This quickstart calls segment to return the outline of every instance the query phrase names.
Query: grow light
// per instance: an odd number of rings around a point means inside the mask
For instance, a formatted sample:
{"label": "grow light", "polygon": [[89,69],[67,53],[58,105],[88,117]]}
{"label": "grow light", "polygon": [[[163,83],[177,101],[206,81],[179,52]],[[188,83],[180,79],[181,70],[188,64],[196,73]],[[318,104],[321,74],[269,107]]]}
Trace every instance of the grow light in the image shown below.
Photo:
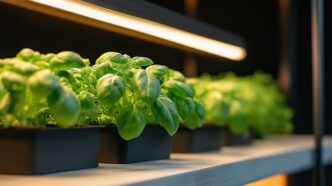
{"label": "grow light", "polygon": [[[48,7],[67,12],[97,21],[118,27],[150,36],[179,45],[189,48],[197,50],[201,52],[207,53],[227,58],[233,60],[239,61],[245,58],[246,54],[246,51],[243,47],[196,34],[163,24],[149,20],[133,16],[109,9],[105,8],[81,1],[67,0],[23,0],[14,0],[6,1],[5,2],[25,7],[46,13],[53,14],[46,11],[45,8]],[[59,11],[56,16],[64,17]],[[37,7],[38,5],[44,5],[44,7]],[[90,20],[85,22],[92,22]]]}

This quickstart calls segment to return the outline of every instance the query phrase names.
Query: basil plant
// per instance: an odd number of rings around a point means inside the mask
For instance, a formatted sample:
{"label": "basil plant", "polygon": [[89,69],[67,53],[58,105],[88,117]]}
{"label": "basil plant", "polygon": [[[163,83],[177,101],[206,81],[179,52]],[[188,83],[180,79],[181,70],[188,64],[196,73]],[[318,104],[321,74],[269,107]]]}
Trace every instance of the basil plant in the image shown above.
{"label": "basil plant", "polygon": [[237,91],[242,93],[239,95],[245,103],[246,112],[249,114],[249,118],[251,126],[254,130],[258,138],[262,138],[269,134],[282,133],[290,133],[293,129],[292,120],[293,116],[293,112],[292,108],[288,105],[284,96],[279,89],[278,84],[271,76],[262,72],[256,72],[255,74],[242,78],[238,78],[238,82]]}
{"label": "basil plant", "polygon": [[93,66],[78,68],[72,68],[63,73],[68,79],[68,84],[78,95],[82,109],[79,118],[79,123],[90,123],[106,125],[115,124],[121,137],[126,140],[130,140],[139,136],[143,131],[147,124],[161,125],[167,131],[169,135],[174,135],[179,127],[179,123],[183,122],[190,128],[195,128],[199,127],[203,124],[205,115],[204,109],[200,103],[194,99],[194,92],[190,85],[186,83],[186,79],[181,73],[168,68],[162,65],[155,65],[153,61],[146,57],[133,57],[115,52],[106,52],[99,57]]}
{"label": "basil plant", "polygon": [[196,93],[196,98],[201,101],[204,106],[206,110],[206,124],[211,125],[222,127],[228,127],[231,133],[247,136],[249,135],[249,123],[248,114],[245,110],[242,98],[240,98],[235,90],[236,82],[232,81],[228,81],[220,82],[220,80],[214,79],[206,75],[199,78],[190,79],[189,81],[195,89]]}
{"label": "basil plant", "polygon": [[80,68],[86,66],[88,61],[82,58],[77,54],[73,52],[67,51],[56,54],[48,54],[44,55],[30,49],[24,49],[19,52],[15,58],[10,58],[0,59],[0,124],[4,127],[40,127],[49,124],[55,124],[61,127],[68,127],[76,124],[80,114],[81,106],[78,95],[74,92],[71,86],[67,86],[67,82],[71,81],[66,74],[66,70],[73,68]]}
{"label": "basil plant", "polygon": [[232,73],[215,77],[204,75],[199,78],[190,79],[189,81],[193,86],[196,91],[196,98],[202,102],[206,110],[206,122],[218,126],[227,126],[232,133],[247,136],[251,127],[258,137],[264,137],[269,134],[282,133],[288,133],[292,131],[292,123],[293,111],[287,104],[284,96],[280,91],[277,82],[269,75],[261,72],[257,72],[254,74],[249,76],[239,77]]}

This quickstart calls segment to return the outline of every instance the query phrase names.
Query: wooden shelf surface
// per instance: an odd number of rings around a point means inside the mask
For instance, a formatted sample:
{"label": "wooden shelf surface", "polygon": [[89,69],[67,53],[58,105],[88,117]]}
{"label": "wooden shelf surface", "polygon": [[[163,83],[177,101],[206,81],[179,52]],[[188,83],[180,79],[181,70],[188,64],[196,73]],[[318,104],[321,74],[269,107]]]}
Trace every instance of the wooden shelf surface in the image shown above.
{"label": "wooden shelf surface", "polygon": [[[292,173],[307,169],[314,166],[313,137],[305,135],[294,135],[290,136],[274,136],[264,140],[256,140],[251,146],[241,147],[226,147],[219,151],[206,153],[188,154],[172,154],[171,159],[124,165],[106,164],[100,164],[99,168],[53,174],[38,176],[28,176],[0,175],[0,185],[4,186],[100,186],[123,185],[156,185],[160,186],[165,185],[242,185],[253,181],[262,178],[279,173]],[[332,163],[332,137],[325,137],[324,144],[323,158],[325,164]]]}

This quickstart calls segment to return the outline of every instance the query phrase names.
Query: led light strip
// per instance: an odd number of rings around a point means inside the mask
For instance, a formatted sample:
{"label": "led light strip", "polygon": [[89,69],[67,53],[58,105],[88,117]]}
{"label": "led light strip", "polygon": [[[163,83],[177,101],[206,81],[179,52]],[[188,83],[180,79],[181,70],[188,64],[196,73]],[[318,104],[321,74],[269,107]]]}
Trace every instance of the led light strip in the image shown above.
{"label": "led light strip", "polygon": [[115,11],[92,5],[80,1],[70,0],[31,0],[31,1],[58,9],[62,10],[103,22],[121,27],[138,32],[142,33],[162,39],[166,40],[188,47],[219,56],[227,58],[233,60],[239,61],[244,59],[246,55],[246,51],[244,48],[198,35],[168,26],[151,21],[121,13]]}

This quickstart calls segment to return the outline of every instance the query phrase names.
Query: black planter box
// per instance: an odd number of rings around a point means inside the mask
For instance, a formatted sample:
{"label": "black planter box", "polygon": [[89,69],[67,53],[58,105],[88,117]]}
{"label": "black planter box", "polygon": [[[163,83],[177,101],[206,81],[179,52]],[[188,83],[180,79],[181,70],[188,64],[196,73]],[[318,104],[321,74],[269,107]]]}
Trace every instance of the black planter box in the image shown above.
{"label": "black planter box", "polygon": [[100,162],[105,163],[119,163],[123,164],[156,160],[165,159],[169,159],[171,151],[171,138],[165,130],[165,129],[158,125],[147,125],[142,134],[138,137],[133,140],[127,141],[121,138],[117,131],[116,127],[112,126],[101,129],[100,154]]}
{"label": "black planter box", "polygon": [[221,150],[222,146],[223,134],[223,129],[220,127],[211,126],[207,125],[202,126],[204,127],[198,129],[192,130],[185,128],[181,127],[178,131],[173,137],[172,152],[181,153],[192,153]]}
{"label": "black planter box", "polygon": [[32,175],[58,172],[82,169],[90,168],[94,168],[98,166],[99,138],[99,128],[86,128],[82,127],[70,128],[54,128],[0,128],[0,174],[9,174]]}
{"label": "black planter box", "polygon": [[252,143],[253,135],[252,131],[250,129],[249,136],[245,137],[241,135],[233,134],[230,132],[228,128],[227,127],[224,131],[224,146],[241,146],[250,145]]}

